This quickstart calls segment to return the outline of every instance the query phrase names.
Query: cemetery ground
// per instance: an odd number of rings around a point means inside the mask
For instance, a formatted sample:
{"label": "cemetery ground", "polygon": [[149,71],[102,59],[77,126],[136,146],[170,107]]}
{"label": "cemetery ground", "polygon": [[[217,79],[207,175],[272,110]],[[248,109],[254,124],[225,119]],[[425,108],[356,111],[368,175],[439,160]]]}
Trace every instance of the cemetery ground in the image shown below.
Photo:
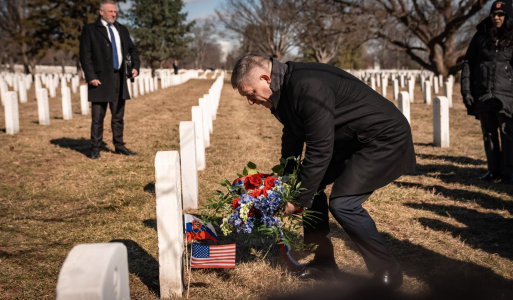
{"label": "cemetery ground", "polygon": [[[63,121],[60,95],[50,100],[51,125],[38,125],[37,106],[33,89],[28,92],[29,103],[20,104],[20,134],[6,135],[4,114],[0,114],[0,221],[0,299],[54,299],[59,271],[69,251],[77,244],[118,241],[127,245],[131,299],[159,299],[158,259],[154,185],[155,177],[154,162],[157,151],[179,150],[179,121],[191,121],[191,109],[208,90],[214,80],[193,80],[127,101],[125,121],[125,140],[129,148],[139,153],[135,158],[113,154],[109,111],[105,121],[104,140],[106,144],[101,160],[90,160],[89,155],[90,116],[80,115],[79,94],[72,94],[73,120]],[[417,162],[416,173],[403,176],[373,194],[364,205],[376,222],[377,226],[404,269],[405,281],[397,297],[417,299],[513,299],[513,186],[495,182],[482,182],[478,178],[486,172],[486,163],[478,121],[467,115],[455,85],[454,107],[450,109],[450,148],[437,148],[432,145],[432,106],[423,104],[421,91],[417,88],[411,108],[411,119]],[[276,245],[263,238],[250,239],[236,233],[224,238],[218,229],[220,243],[237,243],[236,269],[198,269],[191,271],[189,299],[259,299],[296,294],[296,299],[338,299],[362,289],[368,295],[374,291],[368,284],[370,275],[351,241],[333,219],[332,232],[337,262],[342,273],[340,281],[325,283],[299,281],[290,275]],[[251,106],[231,88],[227,75],[210,144],[206,151],[206,169],[199,172],[200,204],[222,187],[218,183],[225,178],[234,179],[248,161],[253,161],[263,173],[279,162],[281,126],[265,108]],[[293,256],[303,262],[312,258],[311,253],[295,252]],[[367,299],[383,299],[383,294],[378,295]],[[184,277],[186,284],[190,274],[185,271]]]}

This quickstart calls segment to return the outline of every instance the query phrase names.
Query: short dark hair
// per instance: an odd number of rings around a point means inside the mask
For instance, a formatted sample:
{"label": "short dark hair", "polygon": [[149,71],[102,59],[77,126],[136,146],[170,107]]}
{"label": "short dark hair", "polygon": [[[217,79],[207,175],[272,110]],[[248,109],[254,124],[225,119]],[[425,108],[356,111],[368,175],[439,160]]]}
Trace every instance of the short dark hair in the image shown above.
{"label": "short dark hair", "polygon": [[268,67],[268,63],[271,61],[269,57],[265,57],[257,54],[247,54],[239,58],[237,61],[232,72],[231,81],[232,86],[235,90],[237,88],[246,81],[248,76],[253,69],[258,68],[264,68],[264,69]]}

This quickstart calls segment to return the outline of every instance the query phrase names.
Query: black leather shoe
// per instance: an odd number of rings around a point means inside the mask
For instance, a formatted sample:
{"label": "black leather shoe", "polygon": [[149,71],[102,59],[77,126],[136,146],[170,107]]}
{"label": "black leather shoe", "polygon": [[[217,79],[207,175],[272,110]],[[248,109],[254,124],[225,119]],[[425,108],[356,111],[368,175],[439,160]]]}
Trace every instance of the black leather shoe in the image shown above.
{"label": "black leather shoe", "polygon": [[91,155],[91,159],[97,159],[101,158],[100,151],[98,150],[92,150]]}
{"label": "black leather shoe", "polygon": [[310,262],[312,263],[307,264],[303,269],[292,274],[302,280],[312,280],[310,279],[319,280],[327,280],[336,279],[337,275],[339,272],[338,266],[336,264],[332,265],[333,264],[327,265],[323,265]]}
{"label": "black leather shoe", "polygon": [[121,154],[129,156],[137,155],[137,153],[135,152],[130,151],[129,149],[123,146],[122,147],[116,148],[115,151],[116,154]]}
{"label": "black leather shoe", "polygon": [[508,184],[513,184],[513,175],[507,175],[503,177],[501,181],[501,183]]}
{"label": "black leather shoe", "polygon": [[401,271],[399,267],[398,267],[391,270],[386,270],[380,271],[375,273],[373,279],[379,284],[385,287],[392,289],[396,289],[400,287],[402,285],[403,281],[403,276]]}
{"label": "black leather shoe", "polygon": [[496,174],[489,171],[484,175],[480,178],[480,179],[484,181],[492,181],[496,180],[500,178],[500,176],[496,175]]}

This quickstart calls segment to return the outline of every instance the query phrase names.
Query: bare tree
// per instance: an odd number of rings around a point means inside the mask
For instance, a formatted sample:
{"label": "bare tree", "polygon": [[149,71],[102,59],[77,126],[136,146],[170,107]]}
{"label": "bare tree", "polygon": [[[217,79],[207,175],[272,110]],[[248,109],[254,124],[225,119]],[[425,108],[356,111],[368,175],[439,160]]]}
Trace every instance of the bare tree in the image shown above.
{"label": "bare tree", "polygon": [[192,42],[190,43],[190,47],[192,50],[192,54],[195,68],[204,68],[208,67],[205,62],[207,55],[211,49],[214,42],[214,38],[216,34],[216,29],[213,21],[206,19],[208,20],[204,20],[196,21],[195,25],[192,29]]}
{"label": "bare tree", "polygon": [[462,0],[458,1],[448,0],[362,0],[358,1],[352,0],[332,0],[336,2],[352,6],[356,10],[367,13],[369,22],[373,25],[372,29],[376,37],[384,39],[397,48],[405,52],[408,56],[422,67],[442,75],[454,74],[460,70],[459,61],[464,54],[468,43],[468,39],[459,38],[467,21],[480,12],[483,7],[489,0]]}
{"label": "bare tree", "polygon": [[216,10],[217,16],[226,29],[231,31],[241,38],[241,43],[245,52],[256,52],[272,56],[280,60],[291,49],[294,44],[294,35],[296,22],[295,18],[299,11],[295,1],[291,0],[227,0],[226,4],[221,7],[221,10]]}
{"label": "bare tree", "polygon": [[370,38],[369,30],[367,30],[365,20],[362,20],[361,14],[355,14],[332,2],[328,2],[323,0],[310,0],[301,2],[299,18],[297,20],[298,35],[303,53],[312,56],[316,62],[329,63],[343,50],[349,50],[358,48],[361,44]]}
{"label": "bare tree", "polygon": [[206,45],[206,53],[204,57],[203,64],[204,68],[212,68],[216,69],[221,68],[222,64],[221,62],[222,52],[220,44],[216,42],[214,42]]}

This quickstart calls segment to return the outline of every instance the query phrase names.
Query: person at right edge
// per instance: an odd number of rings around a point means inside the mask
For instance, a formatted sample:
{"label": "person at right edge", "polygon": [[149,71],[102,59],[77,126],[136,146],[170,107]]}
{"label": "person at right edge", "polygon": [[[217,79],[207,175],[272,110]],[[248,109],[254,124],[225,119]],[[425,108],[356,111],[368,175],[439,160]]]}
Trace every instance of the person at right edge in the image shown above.
{"label": "person at right edge", "polygon": [[481,179],[487,181],[493,181],[501,179],[503,183],[513,183],[513,72],[512,68],[513,50],[513,17],[511,4],[504,1],[494,1],[491,7],[490,16],[478,24],[476,33],[472,39],[464,59],[461,77],[461,92],[468,114],[480,119],[482,131],[488,171]]}

